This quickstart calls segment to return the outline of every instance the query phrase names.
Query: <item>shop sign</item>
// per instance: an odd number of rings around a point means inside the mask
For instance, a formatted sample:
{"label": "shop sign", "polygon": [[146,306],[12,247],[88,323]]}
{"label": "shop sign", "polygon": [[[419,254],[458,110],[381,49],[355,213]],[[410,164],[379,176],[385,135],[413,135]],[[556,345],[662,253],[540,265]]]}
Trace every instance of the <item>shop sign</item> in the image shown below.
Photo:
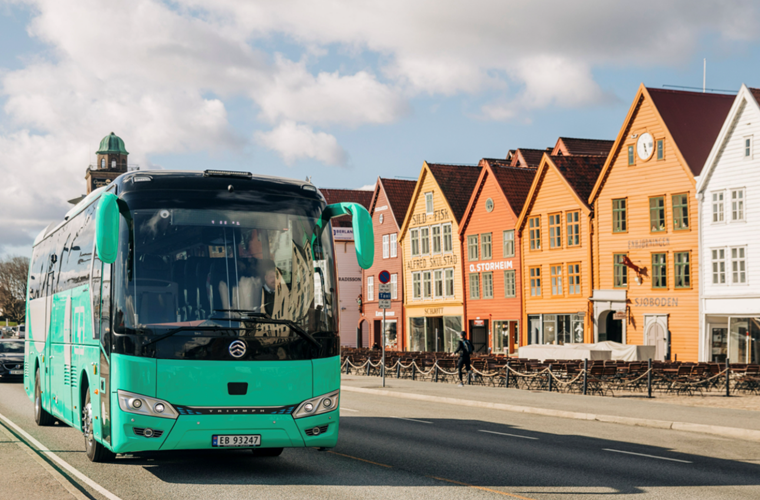
{"label": "shop sign", "polygon": [[444,255],[419,258],[410,260],[407,265],[408,269],[412,270],[439,267],[445,267],[452,266],[457,264],[457,256],[454,254],[446,254]]}
{"label": "shop sign", "polygon": [[354,239],[353,228],[333,227],[333,236],[334,240],[339,241],[353,241]]}
{"label": "shop sign", "polygon": [[475,264],[470,264],[469,269],[470,272],[482,272],[498,270],[502,270],[513,269],[513,263],[510,259],[509,261],[486,262]]}
{"label": "shop sign", "polygon": [[477,320],[473,320],[473,325],[477,327],[481,327],[484,326],[484,320],[480,320],[476,319]]}
{"label": "shop sign", "polygon": [[382,205],[384,206],[377,207],[374,211],[376,212],[388,210],[388,206],[386,205]]}
{"label": "shop sign", "polygon": [[[395,316],[395,311],[392,311],[388,310],[387,312],[386,310],[386,316]],[[381,311],[375,311],[375,316],[377,317],[381,317],[383,316],[383,312]]]}
{"label": "shop sign", "polygon": [[624,311],[615,311],[613,315],[613,319],[616,320],[622,320],[626,319],[626,312]]}
{"label": "shop sign", "polygon": [[634,305],[642,307],[678,307],[678,298],[666,297],[646,297],[644,298],[638,298],[634,299]]}
{"label": "shop sign", "polygon": [[670,245],[669,238],[667,237],[663,237],[661,238],[650,238],[642,239],[628,240],[628,249],[641,249],[661,247],[665,247]]}
{"label": "shop sign", "polygon": [[413,215],[411,223],[412,226],[421,225],[435,223],[450,220],[450,215],[447,209],[441,209],[439,210],[435,210],[432,214],[422,213]]}
{"label": "shop sign", "polygon": [[425,308],[424,311],[426,315],[439,315],[443,313],[443,308]]}

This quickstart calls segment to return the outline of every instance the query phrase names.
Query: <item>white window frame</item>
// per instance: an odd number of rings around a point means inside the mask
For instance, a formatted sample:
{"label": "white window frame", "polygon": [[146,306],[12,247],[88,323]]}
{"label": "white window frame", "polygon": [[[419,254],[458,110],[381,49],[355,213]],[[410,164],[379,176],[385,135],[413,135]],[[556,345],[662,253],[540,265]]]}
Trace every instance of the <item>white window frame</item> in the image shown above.
{"label": "white window frame", "polygon": [[425,195],[426,214],[431,216],[434,212],[434,207],[433,192],[426,192]]}
{"label": "white window frame", "polygon": [[424,300],[428,300],[432,299],[432,271],[422,271],[422,294]]}
{"label": "white window frame", "polygon": [[[746,286],[749,282],[748,277],[747,254],[747,246],[735,246],[729,247],[729,251],[731,262],[731,285],[742,286]],[[735,281],[734,273],[744,274],[744,281]],[[743,263],[743,271],[734,271],[735,263],[739,263]],[[736,250],[738,255],[740,250],[743,254],[743,258],[734,258],[734,250]]]}
{"label": "white window frame", "polygon": [[[516,270],[504,270],[504,298],[515,298],[517,289],[516,282]],[[508,286],[508,282],[511,282],[511,294]],[[506,278],[511,275],[511,279]]]}
{"label": "white window frame", "polygon": [[[420,227],[420,255],[430,255],[430,226]],[[427,246],[427,249],[424,247]]]}
{"label": "white window frame", "polygon": [[[506,258],[515,256],[515,230],[504,230],[503,233],[503,257]],[[511,252],[508,252],[507,245],[508,242],[511,242]],[[511,234],[511,239],[508,239],[506,235]]]}
{"label": "white window frame", "polygon": [[398,296],[398,274],[394,273],[395,274],[391,274],[391,282],[390,280],[391,288],[391,299],[393,300],[397,300]]}
{"label": "white window frame", "polygon": [[[563,265],[559,264],[560,265],[550,265],[550,269],[551,287],[552,296],[564,296],[563,279]],[[554,271],[559,271],[556,273],[552,272]]]}
{"label": "white window frame", "polygon": [[[452,227],[452,223],[442,224],[442,249],[444,253],[453,253]],[[448,239],[446,233],[446,229],[448,229]],[[448,244],[448,250],[447,247],[447,242]]]}
{"label": "white window frame", "polygon": [[[468,261],[478,261],[480,258],[480,234],[475,234],[473,235],[467,235],[467,257]],[[474,257],[472,251],[474,248]],[[474,242],[474,245],[471,243]]]}
{"label": "white window frame", "polygon": [[[435,225],[431,227],[431,253],[434,255],[441,254],[443,249],[442,234],[442,229],[441,225]],[[437,229],[439,235],[437,236],[438,242],[438,252],[435,248],[436,235],[435,233]]]}
{"label": "white window frame", "polygon": [[742,157],[746,160],[751,160],[753,157],[753,152],[754,154],[753,148],[754,146],[753,135],[748,135],[743,137],[742,144]]}
{"label": "white window frame", "polygon": [[397,240],[397,233],[392,233],[390,236],[390,257],[392,258],[396,258],[398,253],[397,252],[398,243]]}
{"label": "white window frame", "polygon": [[[730,280],[727,279],[726,272],[726,248],[711,248],[710,257],[711,255],[711,266],[710,270],[711,278],[710,283],[715,286],[724,286],[729,284]],[[723,281],[719,282],[722,274]],[[720,252],[724,254],[721,256]],[[722,264],[722,270],[720,269]],[[717,277],[718,281],[715,281]]]}
{"label": "white window frame", "polygon": [[[493,272],[489,272],[482,273],[481,282],[482,280],[482,299],[494,299],[494,285]],[[487,282],[488,280],[490,283],[487,287]]]}
{"label": "white window frame", "polygon": [[[480,254],[481,260],[493,260],[493,233],[480,233]],[[483,250],[488,247],[488,256],[485,255],[486,252]],[[488,239],[487,243],[483,240]]]}
{"label": "white window frame", "polygon": [[[731,217],[730,222],[746,222],[746,190],[744,187],[730,189]],[[739,210],[735,209],[734,204],[734,195],[737,193],[741,193],[741,200],[737,202],[741,204],[741,209]],[[735,217],[735,213],[740,212],[741,217]]]}
{"label": "white window frame", "polygon": [[422,289],[421,272],[412,272],[412,296],[413,300],[422,300]]}
{"label": "white window frame", "polygon": [[[450,298],[455,296],[455,281],[454,277],[455,275],[454,268],[445,268],[444,271],[444,294],[446,298]],[[449,283],[451,283],[451,292],[449,295]]]}
{"label": "white window frame", "polygon": [[[444,281],[444,274],[443,269],[438,269],[433,271],[433,295],[435,299],[439,299],[443,297],[445,293],[444,286],[445,286]],[[440,295],[438,292],[438,285],[440,282]]]}
{"label": "white window frame", "polygon": [[469,291],[469,300],[480,300],[480,273],[471,273],[468,275]]}
{"label": "white window frame", "polygon": [[389,257],[389,235],[383,235],[382,238],[382,258],[384,259],[388,259]]}
{"label": "white window frame", "polygon": [[374,276],[371,276],[367,277],[367,302],[368,302],[374,301]]}
{"label": "white window frame", "polygon": [[[711,193],[711,218],[712,224],[722,224],[726,222],[725,211],[725,200],[726,202],[725,189],[720,191],[715,191]],[[717,202],[715,198],[719,196],[722,198]],[[720,216],[716,221],[716,215]]]}
{"label": "white window frame", "polygon": [[[419,229],[415,228],[410,230],[410,251],[412,256],[420,256],[419,233]],[[414,250],[416,246],[416,251]]]}

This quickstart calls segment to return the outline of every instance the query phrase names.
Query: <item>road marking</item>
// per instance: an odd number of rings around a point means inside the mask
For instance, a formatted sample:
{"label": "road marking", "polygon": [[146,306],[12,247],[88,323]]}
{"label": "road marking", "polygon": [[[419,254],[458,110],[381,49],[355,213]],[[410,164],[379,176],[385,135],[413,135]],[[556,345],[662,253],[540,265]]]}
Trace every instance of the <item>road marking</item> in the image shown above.
{"label": "road marking", "polygon": [[432,424],[433,422],[403,417],[392,416],[389,418],[400,419],[410,421],[427,424]]}
{"label": "road marking", "polygon": [[669,461],[690,464],[694,462],[677,459],[665,457],[656,456],[647,454],[638,453],[627,451],[611,449],[602,449],[605,451],[613,452],[638,456]]}
{"label": "road marking", "polygon": [[486,430],[479,430],[479,432],[481,432],[505,436],[514,437],[532,440],[538,440],[539,438],[528,436],[511,434],[492,431]]}
{"label": "road marking", "polygon": [[42,444],[16,424],[0,413],[0,419],[9,425],[27,440],[35,446],[39,452],[43,453],[77,478],[105,497],[110,500],[121,500],[121,498],[110,492],[72,466]]}
{"label": "road marking", "polygon": [[441,481],[456,484],[494,493],[501,495],[519,499],[524,500],[536,500],[529,497],[527,497],[498,490],[493,489],[462,482],[439,477],[433,476],[427,476],[427,477]]}
{"label": "road marking", "polygon": [[372,461],[365,459],[344,454],[333,451],[328,451],[328,453],[329,453],[344,457],[372,464],[387,468],[392,468],[392,466]]}
{"label": "road marking", "polygon": [[351,409],[343,407],[342,407],[339,409],[351,412],[359,412],[359,410]]}

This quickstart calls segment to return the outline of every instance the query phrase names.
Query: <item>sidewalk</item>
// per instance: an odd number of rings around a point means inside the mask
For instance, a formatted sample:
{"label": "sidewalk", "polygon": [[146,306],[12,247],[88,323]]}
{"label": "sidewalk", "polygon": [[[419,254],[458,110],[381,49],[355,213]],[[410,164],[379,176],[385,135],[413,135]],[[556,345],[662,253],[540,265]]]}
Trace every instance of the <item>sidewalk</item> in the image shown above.
{"label": "sidewalk", "polygon": [[387,378],[385,389],[380,378],[352,375],[342,375],[342,390],[349,392],[362,392],[405,399],[435,402],[557,417],[607,422],[629,425],[688,431],[760,442],[760,415],[754,411],[739,409],[697,407],[661,402],[644,398],[629,398],[592,396],[479,386],[458,387],[454,384],[413,381],[403,379]]}

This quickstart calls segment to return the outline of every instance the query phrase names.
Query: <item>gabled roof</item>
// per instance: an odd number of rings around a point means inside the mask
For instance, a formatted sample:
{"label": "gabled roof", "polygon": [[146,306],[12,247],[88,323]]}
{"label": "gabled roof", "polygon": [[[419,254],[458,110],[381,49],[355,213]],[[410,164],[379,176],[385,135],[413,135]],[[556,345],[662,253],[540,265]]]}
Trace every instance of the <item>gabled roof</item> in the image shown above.
{"label": "gabled roof", "polygon": [[734,99],[733,95],[704,93],[648,88],[641,84],[631,105],[602,171],[589,197],[589,203],[593,203],[603,186],[613,162],[618,155],[641,103],[647,99],[651,102],[657,117],[661,120],[666,132],[666,137],[672,144],[676,155],[680,158],[682,166],[692,177],[699,176]]}
{"label": "gabled roof", "polygon": [[[373,191],[342,189],[319,189],[328,204],[348,202],[358,203],[368,209],[370,205],[373,195]],[[332,225],[336,227],[352,227],[351,217],[341,217],[332,219]]]}
{"label": "gabled roof", "polygon": [[736,121],[740,112],[743,108],[743,104],[746,102],[748,106],[754,106],[760,112],[760,89],[750,88],[743,84],[734,100],[730,110],[723,123],[717,138],[714,142],[710,152],[701,171],[701,175],[697,184],[697,193],[702,192],[709,183],[715,168],[717,164],[718,154],[723,148]]}
{"label": "gabled roof", "polygon": [[[378,178],[378,186],[382,186],[382,188],[385,192],[391,210],[399,227],[402,225],[416,186],[416,181],[384,178]],[[377,195],[373,197],[371,213],[374,213]]]}
{"label": "gabled roof", "polygon": [[442,192],[452,211],[452,214],[458,223],[461,221],[470,199],[471,195],[481,171],[481,166],[462,165],[432,164],[428,163],[429,168]]}
{"label": "gabled roof", "polygon": [[564,155],[608,155],[614,143],[614,140],[588,139],[582,138],[577,138],[559,137],[555,145],[550,154],[553,156]]}
{"label": "gabled roof", "polygon": [[538,168],[539,165],[544,152],[552,150],[551,148],[541,149],[519,148],[518,149],[509,151],[507,158],[509,161],[509,165],[513,167],[530,168]]}
{"label": "gabled roof", "polygon": [[588,200],[591,192],[605,164],[607,157],[599,155],[553,156],[545,154],[537,172],[519,217],[516,227],[519,231],[523,228],[527,214],[530,210],[534,200],[537,196],[546,173],[548,169],[553,169],[560,174],[561,178],[575,195],[579,203],[590,210]]}

